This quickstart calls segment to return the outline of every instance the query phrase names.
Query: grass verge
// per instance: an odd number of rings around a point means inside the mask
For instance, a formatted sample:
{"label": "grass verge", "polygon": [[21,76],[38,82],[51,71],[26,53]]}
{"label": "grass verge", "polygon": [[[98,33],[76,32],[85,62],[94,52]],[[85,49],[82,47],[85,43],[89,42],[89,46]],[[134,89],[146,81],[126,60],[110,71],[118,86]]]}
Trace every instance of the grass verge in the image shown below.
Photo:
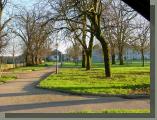
{"label": "grass verge", "polygon": [[6,76],[1,76],[0,79],[0,84],[3,83],[7,83],[5,82],[11,81],[16,79],[16,76],[12,75],[8,75]]}
{"label": "grass verge", "polygon": [[71,112],[74,113],[83,113],[81,114],[90,113],[103,113],[107,114],[114,113],[126,113],[133,114],[137,113],[141,114],[144,113],[142,114],[146,113],[150,113],[150,110],[148,109],[138,109],[134,110],[130,109],[131,110],[127,109],[112,109],[114,110],[109,110],[95,111],[90,110],[77,112]]}
{"label": "grass verge", "polygon": [[49,67],[55,65],[55,62],[48,62],[38,65],[32,66],[20,67],[12,69],[10,70],[13,72],[27,72],[38,71],[43,69],[47,67]]}
{"label": "grass verge", "polygon": [[85,69],[79,68],[63,68],[61,69],[59,74],[57,75],[51,75],[39,83],[39,87],[49,89],[65,92],[80,94],[107,95],[150,95],[150,67],[146,66],[147,67],[129,67],[115,66],[117,67],[112,66],[112,76],[113,77],[109,78],[104,77],[104,69],[102,68],[95,68],[90,71],[85,71]]}

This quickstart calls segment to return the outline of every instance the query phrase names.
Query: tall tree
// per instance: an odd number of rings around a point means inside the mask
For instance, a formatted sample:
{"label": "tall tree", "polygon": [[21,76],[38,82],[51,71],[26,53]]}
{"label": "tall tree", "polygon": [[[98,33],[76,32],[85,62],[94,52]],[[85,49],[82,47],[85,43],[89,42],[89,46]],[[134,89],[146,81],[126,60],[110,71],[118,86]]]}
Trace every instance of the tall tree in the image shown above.
{"label": "tall tree", "polygon": [[[51,19],[49,20],[55,20],[53,21],[59,22],[63,21],[67,24],[66,25],[65,27],[58,27],[58,29],[66,29],[70,31],[73,36],[82,46],[83,51],[82,52],[83,59],[82,62],[82,67],[86,67],[86,70],[90,70],[91,68],[91,60],[92,50],[94,38],[94,34],[92,32],[91,34],[91,29],[90,25],[87,25],[87,18],[86,14],[82,14],[73,3],[77,2],[78,1],[73,1],[69,2],[65,0],[65,1],[56,1],[55,3],[57,2],[57,8],[56,5],[52,4],[55,0],[49,0],[50,3],[52,8],[57,12],[57,15]],[[87,37],[87,33],[90,33],[90,39],[88,43]]]}
{"label": "tall tree", "polygon": [[52,32],[52,22],[50,22],[46,24],[45,23],[47,20],[45,16],[48,14],[42,14],[34,8],[31,12],[31,10],[28,11],[26,10],[22,12],[18,16],[17,14],[16,25],[13,31],[16,35],[20,37],[23,42],[25,46],[24,49],[26,65],[28,66],[31,65],[40,64],[43,57],[47,52],[48,54],[49,46],[49,42],[47,41],[51,40],[49,38]]}
{"label": "tall tree", "polygon": [[[71,24],[70,25],[71,30],[72,30],[74,35],[74,39],[78,41],[82,47],[83,51],[84,51],[85,57],[83,62],[85,62],[85,64],[86,70],[90,70],[91,69],[91,65],[92,51],[93,47],[94,35],[92,32],[93,31],[87,32],[86,24],[87,26],[86,19],[87,19],[85,15],[83,18],[83,24],[81,29],[79,30],[76,24],[75,23]],[[90,35],[90,37],[88,41],[87,39],[87,33],[91,34]],[[82,36],[82,37],[79,36],[83,35]]]}
{"label": "tall tree", "polygon": [[105,39],[109,42],[110,51],[112,62],[112,64],[116,64],[116,50],[117,46],[116,43],[116,39],[114,35],[115,27],[116,27],[114,23],[114,10],[113,12],[111,5],[112,7],[112,2],[110,3],[109,4],[104,7],[106,7],[104,11],[102,13],[102,26]]}
{"label": "tall tree", "polygon": [[6,6],[9,0],[0,0],[0,54],[5,46],[6,48],[6,46],[8,43],[8,41],[7,36],[9,32],[6,30],[6,28],[9,22],[11,21],[12,17],[7,18],[9,19],[3,20],[2,21],[3,15],[3,13]]}
{"label": "tall tree", "polygon": [[[3,13],[5,8],[8,3],[9,0],[0,0],[0,56],[2,54],[3,50],[7,45],[9,40],[7,37],[9,32],[7,32],[9,31],[5,29],[8,29],[7,26],[9,22],[10,22],[12,18],[10,16],[8,19],[4,20],[2,20],[3,16]],[[2,61],[1,59],[0,61],[0,78],[1,76],[1,72],[2,70],[1,71],[2,65],[1,67]]]}
{"label": "tall tree", "polygon": [[100,42],[103,50],[104,60],[105,73],[106,77],[111,77],[110,63],[109,52],[109,48],[108,44],[109,44],[107,40],[105,40],[101,27],[101,18],[103,9],[103,5],[101,0],[94,0],[89,2],[87,1],[83,2],[83,0],[81,6],[85,6],[81,9],[83,10],[82,13],[84,13],[84,11],[87,16],[89,20],[93,26],[92,28],[92,32]]}
{"label": "tall tree", "polygon": [[117,0],[119,1],[112,1],[112,9],[114,12],[114,16],[113,14],[114,19],[113,24],[114,22],[115,30],[113,33],[115,37],[117,42],[116,44],[118,48],[119,56],[120,65],[123,65],[124,63],[124,49],[126,44],[130,38],[131,33],[133,32],[135,28],[133,23],[132,22],[133,19],[137,16],[137,12],[136,12],[129,7],[129,6],[122,2],[123,1]]}
{"label": "tall tree", "polygon": [[[85,0],[81,1],[77,0],[66,0],[60,1],[52,0],[48,0],[52,7],[54,11],[58,13],[57,14],[56,16],[51,18],[49,21],[54,20],[61,21],[59,20],[70,21],[78,24],[82,24],[81,20],[80,20],[85,14],[92,26],[87,25],[88,29],[87,31],[90,31],[100,42],[102,46],[104,57],[104,61],[105,73],[106,77],[111,77],[110,65],[109,50],[108,45],[108,41],[104,39],[104,37],[101,28],[101,24],[102,6],[102,0]],[[57,7],[60,6],[62,7]],[[55,2],[55,6],[54,4]]]}
{"label": "tall tree", "polygon": [[142,17],[142,20],[140,16],[138,19],[138,22],[136,22],[137,26],[137,30],[136,28],[135,32],[134,36],[135,35],[134,39],[132,43],[132,45],[135,49],[141,53],[142,66],[144,67],[145,63],[145,55],[144,57],[145,52],[151,51],[150,50],[150,25],[148,21],[143,19]]}

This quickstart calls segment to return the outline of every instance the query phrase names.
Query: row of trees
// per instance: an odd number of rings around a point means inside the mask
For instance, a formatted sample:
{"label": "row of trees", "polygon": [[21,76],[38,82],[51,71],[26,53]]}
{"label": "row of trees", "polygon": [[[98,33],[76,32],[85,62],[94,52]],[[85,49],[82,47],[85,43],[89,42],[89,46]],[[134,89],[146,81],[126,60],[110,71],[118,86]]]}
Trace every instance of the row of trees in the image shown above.
{"label": "row of trees", "polygon": [[65,21],[66,26],[57,29],[66,29],[81,46],[82,48],[82,67],[86,67],[87,70],[90,70],[91,66],[91,60],[92,50],[94,43],[94,39],[97,39],[100,43],[102,48],[104,59],[104,65],[106,78],[111,76],[110,65],[110,51],[112,58],[112,64],[115,64],[115,54],[116,50],[118,50],[120,65],[124,65],[124,51],[126,46],[129,45],[141,51],[143,62],[144,60],[143,53],[144,55],[144,50],[149,48],[149,24],[147,20],[141,19],[139,15],[132,9],[127,5],[121,1],[107,0],[86,0],[82,1],[74,0],[64,0],[60,1],[52,0],[48,0],[51,7],[56,13],[57,15],[49,20],[56,21]]}
{"label": "row of trees", "polygon": [[32,10],[28,10],[30,11],[25,10],[21,11],[20,14],[17,15],[15,21],[16,19],[15,25],[11,31],[19,37],[20,37],[24,44],[23,45],[23,53],[25,56],[25,61],[27,66],[41,64],[43,57],[47,56],[50,51],[50,46],[51,42],[50,37],[52,33],[52,28],[53,23],[51,22],[45,24],[45,22],[48,20],[44,17],[44,13],[38,10],[40,9],[35,8]]}
{"label": "row of trees", "polygon": [[0,0],[0,76],[1,78],[2,64],[2,56],[1,58],[2,54],[2,53],[5,47],[7,46],[8,42],[8,30],[7,26],[11,20],[13,18],[10,17],[6,19],[3,19],[3,13],[7,3],[10,1],[8,0]]}
{"label": "row of trees", "polygon": [[[115,64],[115,52],[117,48],[119,55],[120,65],[124,65],[123,56],[124,51],[127,44],[131,45],[140,50],[143,56],[145,50],[149,45],[149,25],[147,21],[141,22],[135,21],[138,17],[137,13],[121,1],[107,0],[82,0],[84,1],[76,0],[47,0],[45,1],[41,1],[37,4],[34,5],[34,8],[28,10],[24,9],[24,8],[15,15],[12,21],[12,26],[8,27],[11,33],[17,36],[23,41],[23,53],[25,56],[25,60],[27,65],[33,65],[40,64],[43,58],[49,54],[52,42],[51,37],[54,33],[58,32],[61,30],[65,31],[63,36],[67,38],[72,42],[74,47],[68,50],[73,49],[73,51],[82,52],[82,66],[89,70],[91,69],[91,63],[92,51],[94,44],[95,40],[98,40],[101,45],[104,59],[104,63],[105,73],[106,77],[111,77],[110,62],[110,53],[112,57],[112,64]],[[5,40],[1,39],[6,35],[3,29],[11,19],[10,17],[1,27],[0,35],[2,36],[0,40],[0,51],[6,44]],[[1,0],[0,6],[2,14],[4,7],[8,1],[6,0]],[[57,25],[63,22],[62,26]],[[82,51],[77,51],[81,47]],[[72,56],[76,56],[76,52],[75,54]]]}
{"label": "row of trees", "polygon": [[[105,28],[107,28],[107,30],[104,30],[104,33],[107,40],[109,41],[112,60],[112,64],[115,64],[115,56],[116,50],[118,50],[120,65],[123,65],[124,63],[124,53],[125,49],[128,46],[133,47],[131,48],[135,49],[141,53],[141,58],[143,62],[143,67],[144,65],[144,52],[149,49],[150,45],[150,41],[149,39],[150,35],[149,26],[150,28],[149,22],[142,17],[138,15],[138,14],[125,4],[120,1],[112,1],[111,5],[109,5],[109,8],[105,13],[102,21]],[[110,26],[112,27],[107,27]]]}
{"label": "row of trees", "polygon": [[0,0],[0,53],[1,55],[4,48],[5,48],[8,43],[8,39],[9,41],[8,36],[8,32],[9,34],[7,26],[12,19],[12,17],[6,18],[8,19],[3,19],[3,15],[4,17],[3,13],[6,6],[9,1],[10,0]]}
{"label": "row of trees", "polygon": [[[14,15],[11,16],[3,15],[5,11],[5,7],[9,7],[7,5],[12,3],[8,0],[0,0],[0,47],[0,54],[2,54],[7,48],[5,47],[12,47],[12,45],[9,46],[9,43],[15,38],[21,40],[21,44],[24,58],[27,66],[32,65],[36,65],[41,63],[43,58],[44,57],[48,55],[50,51],[50,46],[51,42],[50,37],[52,33],[53,23],[51,22],[47,22],[48,18],[47,19],[48,13],[41,9],[39,5],[37,4],[31,9],[30,10],[23,8],[22,9],[16,6],[18,8],[18,12],[13,11],[11,12],[15,12]],[[15,47],[14,46],[13,55],[15,55],[16,54],[14,53],[19,51],[15,51]],[[9,18],[6,20],[2,19],[5,17]]]}
{"label": "row of trees", "polygon": [[[87,0],[83,1],[73,0],[65,0],[59,1],[53,0],[49,0],[50,6],[52,7],[53,11],[56,11],[57,15],[58,16],[54,17],[51,19],[49,20],[57,21],[55,20],[59,21],[60,20],[65,21],[66,27],[66,29],[70,31],[75,37],[74,38],[78,40],[78,41],[82,46],[83,51],[85,54],[83,61],[84,62],[83,65],[85,65],[87,70],[90,70],[91,64],[91,56],[93,45],[94,37],[96,37],[100,42],[102,46],[104,57],[104,61],[105,73],[106,77],[110,77],[111,75],[110,67],[109,52],[109,48],[107,40],[104,38],[101,27],[101,18],[104,7],[104,5],[101,0],[92,0],[94,1]],[[87,39],[88,35],[89,33],[89,39]]]}

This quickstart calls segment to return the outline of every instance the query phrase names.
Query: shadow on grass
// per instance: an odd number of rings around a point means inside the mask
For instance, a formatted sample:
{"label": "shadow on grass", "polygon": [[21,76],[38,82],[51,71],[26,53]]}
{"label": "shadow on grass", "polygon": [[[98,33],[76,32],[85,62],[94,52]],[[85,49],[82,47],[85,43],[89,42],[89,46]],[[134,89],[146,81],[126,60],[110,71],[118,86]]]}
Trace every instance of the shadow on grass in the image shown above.
{"label": "shadow on grass", "polygon": [[[63,107],[67,106],[80,105],[92,104],[105,103],[116,102],[120,102],[127,101],[127,99],[117,98],[118,99],[108,98],[99,98],[101,97],[92,99],[87,98],[84,100],[74,100],[64,101],[52,102],[34,103],[27,104],[9,105],[0,105],[0,112],[18,110],[34,109],[38,108],[55,107],[59,106]],[[35,87],[38,83],[38,81],[32,83],[32,82],[23,88],[23,92],[24,91],[26,92],[16,93],[12,93],[0,94],[0,97],[21,96],[33,95],[48,94],[48,93],[53,94],[57,94],[66,95],[68,94],[63,94],[59,92],[52,92],[54,91],[40,89]],[[68,89],[83,89],[81,90],[90,89],[106,89],[107,87],[76,87],[68,87]],[[146,88],[150,85],[146,84],[144,85],[130,85],[129,88],[135,89],[136,88],[140,88],[144,86],[144,88]],[[51,72],[49,72],[40,77],[40,81],[41,80],[45,78],[51,74],[53,73]],[[119,89],[123,87],[124,89],[127,88],[128,88],[128,84],[127,86],[114,86],[115,89]],[[109,87],[107,88],[112,88],[114,87]]]}
{"label": "shadow on grass", "polygon": [[[130,63],[125,63],[124,65],[114,64],[116,65],[111,65],[111,67],[116,67],[114,68],[119,67],[125,67],[123,68],[128,67],[143,67],[144,68],[145,67],[149,67],[150,65],[150,63],[146,63],[144,67],[141,65],[143,64],[139,62],[137,63],[132,63],[128,64]],[[104,68],[104,63],[94,63],[92,64],[93,68]]]}
{"label": "shadow on grass", "polygon": [[51,89],[55,88],[53,89],[58,89],[71,90],[82,90],[83,91],[89,89],[130,89],[134,90],[139,89],[145,89],[150,88],[150,85],[148,84],[144,84],[142,85],[133,85],[119,86],[103,87],[93,87],[95,86],[89,87],[54,87]]}
{"label": "shadow on grass", "polygon": [[129,74],[136,75],[141,75],[150,74],[150,72],[144,72],[134,71],[136,72],[128,71],[130,72],[117,73],[113,73],[116,74],[121,74],[119,75],[124,74],[126,75],[127,74],[131,75]]}

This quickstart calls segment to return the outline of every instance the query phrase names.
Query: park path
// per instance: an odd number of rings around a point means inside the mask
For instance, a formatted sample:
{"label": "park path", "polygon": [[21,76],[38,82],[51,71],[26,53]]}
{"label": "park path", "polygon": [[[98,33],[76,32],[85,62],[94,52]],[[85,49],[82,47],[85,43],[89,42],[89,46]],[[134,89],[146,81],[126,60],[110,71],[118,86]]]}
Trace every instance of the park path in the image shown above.
{"label": "park path", "polygon": [[74,112],[78,112],[84,110],[91,110],[98,111],[96,110],[115,109],[149,109],[150,107],[150,100],[148,99],[125,99],[118,97],[112,97],[80,96],[70,95],[58,92],[42,89],[35,87],[39,81],[41,79],[54,71],[54,67],[48,68],[43,70],[26,73],[19,73],[17,74],[18,78],[17,80],[4,84],[0,85],[0,113],[57,113]]}

